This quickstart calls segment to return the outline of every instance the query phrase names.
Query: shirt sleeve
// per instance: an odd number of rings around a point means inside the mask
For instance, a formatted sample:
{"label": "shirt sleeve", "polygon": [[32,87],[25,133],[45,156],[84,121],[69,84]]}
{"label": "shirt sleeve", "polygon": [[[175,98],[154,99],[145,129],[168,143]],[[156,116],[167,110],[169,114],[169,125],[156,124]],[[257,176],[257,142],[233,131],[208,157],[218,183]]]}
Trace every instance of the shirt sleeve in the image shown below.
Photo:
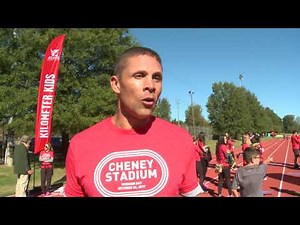
{"label": "shirt sleeve", "polygon": [[265,176],[267,171],[267,165],[263,163],[259,165],[259,172],[263,175],[261,176]]}
{"label": "shirt sleeve", "polygon": [[203,191],[198,182],[196,174],[196,170],[194,153],[194,148],[191,142],[191,146],[189,148],[187,153],[185,154],[188,154],[188,158],[186,166],[187,166],[186,172],[183,179],[182,185],[180,189],[180,193],[182,196],[189,197],[193,197],[203,192]]}

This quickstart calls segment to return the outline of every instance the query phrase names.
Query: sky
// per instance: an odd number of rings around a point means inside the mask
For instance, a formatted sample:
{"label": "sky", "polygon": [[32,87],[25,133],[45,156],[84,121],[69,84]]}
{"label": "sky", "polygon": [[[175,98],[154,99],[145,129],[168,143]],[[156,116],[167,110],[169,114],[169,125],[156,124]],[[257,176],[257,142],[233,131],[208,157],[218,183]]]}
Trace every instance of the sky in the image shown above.
{"label": "sky", "polygon": [[[212,93],[212,84],[218,82],[231,82],[237,86],[241,85],[256,96],[261,105],[271,109],[281,118],[288,115],[300,116],[300,28],[198,28],[136,28],[128,30],[142,46],[148,47],[158,52],[162,59],[163,71],[163,90],[160,98],[167,98],[171,106],[171,118],[185,121],[185,111],[192,102],[202,107],[202,114],[207,120],[208,116],[206,106],[208,98]],[[244,76],[242,80],[238,79],[240,75]],[[192,96],[189,91],[193,92]]]}

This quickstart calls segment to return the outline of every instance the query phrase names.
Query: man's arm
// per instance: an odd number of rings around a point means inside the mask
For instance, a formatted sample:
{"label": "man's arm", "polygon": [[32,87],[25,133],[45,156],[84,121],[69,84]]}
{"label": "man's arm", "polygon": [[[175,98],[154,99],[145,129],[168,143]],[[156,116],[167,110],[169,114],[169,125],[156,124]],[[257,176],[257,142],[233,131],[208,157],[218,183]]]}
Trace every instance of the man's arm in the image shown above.
{"label": "man's arm", "polygon": [[264,164],[268,164],[269,162],[273,161],[273,158],[271,157],[266,158],[263,162]]}

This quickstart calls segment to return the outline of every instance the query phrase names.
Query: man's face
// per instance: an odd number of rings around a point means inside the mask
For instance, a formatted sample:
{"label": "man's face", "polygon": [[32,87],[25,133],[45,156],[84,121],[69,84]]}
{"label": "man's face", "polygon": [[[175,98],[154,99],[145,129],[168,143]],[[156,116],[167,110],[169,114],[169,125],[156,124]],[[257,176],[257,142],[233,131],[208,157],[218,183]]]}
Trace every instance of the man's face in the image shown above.
{"label": "man's face", "polygon": [[113,87],[114,92],[118,94],[119,98],[119,106],[121,111],[125,116],[137,119],[141,119],[149,117],[154,109],[162,90],[162,68],[159,62],[155,58],[148,55],[142,55],[129,58],[123,71],[120,75],[116,77],[117,81],[115,87]]}

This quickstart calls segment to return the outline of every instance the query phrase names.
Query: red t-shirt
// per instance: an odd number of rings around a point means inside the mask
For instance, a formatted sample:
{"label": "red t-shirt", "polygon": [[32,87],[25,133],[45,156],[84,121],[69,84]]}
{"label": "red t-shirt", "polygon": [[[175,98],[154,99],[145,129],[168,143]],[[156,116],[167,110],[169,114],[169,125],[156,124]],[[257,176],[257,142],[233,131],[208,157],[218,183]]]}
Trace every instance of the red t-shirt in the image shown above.
{"label": "red t-shirt", "polygon": [[242,145],[242,151],[244,151],[248,146],[249,148],[249,144],[245,143],[243,144]]}
{"label": "red t-shirt", "polygon": [[217,158],[217,162],[223,165],[224,166],[229,166],[229,164],[226,159],[226,155],[228,151],[229,150],[227,145],[223,144],[222,143],[219,147],[219,148],[218,152],[216,156]]}
{"label": "red t-shirt", "polygon": [[200,157],[201,151],[199,147],[197,144],[194,144],[195,155],[195,159],[196,161],[200,161],[201,159],[201,155]]}
{"label": "red t-shirt", "polygon": [[48,151],[42,150],[39,155],[39,161],[41,162],[40,167],[43,168],[51,168],[53,167],[52,164],[54,157],[54,152],[52,151]]}
{"label": "red t-shirt", "polygon": [[229,149],[231,151],[233,151],[235,147],[234,146],[234,141],[230,139],[227,141],[228,150]]}
{"label": "red t-shirt", "polygon": [[[242,144],[242,152],[244,152],[247,147],[248,147],[250,146],[246,143]],[[247,165],[247,163],[245,159],[243,159],[243,166]]]}
{"label": "red t-shirt", "polygon": [[205,146],[204,142],[200,141],[197,142],[200,152],[200,158],[204,158],[205,156],[204,157],[205,149],[204,151]]}
{"label": "red t-shirt", "polygon": [[299,145],[300,141],[299,137],[296,135],[294,133],[291,137],[292,147],[294,149],[299,149]]}
{"label": "red t-shirt", "polygon": [[149,127],[137,132],[134,130],[126,130],[115,127],[112,123],[112,118],[110,117],[75,135],[70,142],[66,160],[66,177],[65,196],[105,196],[109,197],[152,196],[178,196],[182,195],[195,196],[201,192],[196,175],[194,146],[191,135],[184,129],[161,119],[153,117],[153,121]]}

